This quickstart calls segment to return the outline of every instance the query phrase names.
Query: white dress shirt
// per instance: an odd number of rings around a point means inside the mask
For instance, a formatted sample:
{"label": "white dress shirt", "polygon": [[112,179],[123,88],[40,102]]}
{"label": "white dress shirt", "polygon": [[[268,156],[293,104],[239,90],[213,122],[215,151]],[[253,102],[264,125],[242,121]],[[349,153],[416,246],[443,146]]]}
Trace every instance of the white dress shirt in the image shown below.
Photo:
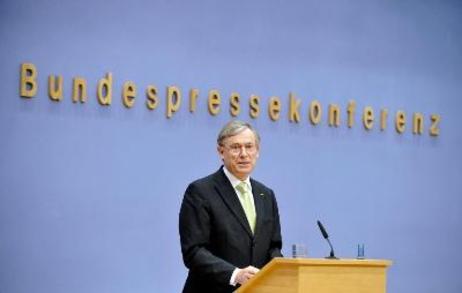
{"label": "white dress shirt", "polygon": [[[243,205],[243,201],[241,197],[240,195],[239,197],[239,192],[236,188],[241,182],[245,182],[249,188],[249,190],[252,194],[253,195],[252,190],[252,187],[250,183],[250,177],[248,177],[244,180],[237,179],[224,165],[223,170],[226,176],[230,182],[232,186],[235,191],[236,195],[241,203],[242,207]],[[236,281],[236,277],[238,273],[240,270],[239,268],[235,268],[230,279],[230,285],[235,286],[237,285]],[[253,196],[252,195],[251,199],[251,203],[254,210],[255,209],[255,205]]]}

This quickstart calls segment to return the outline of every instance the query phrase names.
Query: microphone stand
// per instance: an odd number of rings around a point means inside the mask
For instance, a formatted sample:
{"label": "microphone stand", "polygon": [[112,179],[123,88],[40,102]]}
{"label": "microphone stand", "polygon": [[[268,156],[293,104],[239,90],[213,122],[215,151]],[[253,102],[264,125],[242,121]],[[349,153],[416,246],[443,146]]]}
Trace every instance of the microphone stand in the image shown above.
{"label": "microphone stand", "polygon": [[326,238],[327,241],[331,249],[330,254],[331,255],[324,257],[327,259],[338,259],[335,255],[333,247],[329,239],[330,238]]}

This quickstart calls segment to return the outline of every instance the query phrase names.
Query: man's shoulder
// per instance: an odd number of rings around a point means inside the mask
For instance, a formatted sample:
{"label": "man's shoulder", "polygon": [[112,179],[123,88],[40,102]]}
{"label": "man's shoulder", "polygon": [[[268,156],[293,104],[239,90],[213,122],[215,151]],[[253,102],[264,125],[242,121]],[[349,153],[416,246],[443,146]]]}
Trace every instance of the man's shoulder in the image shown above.
{"label": "man's shoulder", "polygon": [[213,173],[201,178],[195,180],[188,185],[201,188],[199,187],[206,187],[210,186],[214,184],[220,184],[223,180],[225,175],[224,174],[222,168],[219,169],[219,170]]}
{"label": "man's shoulder", "polygon": [[190,183],[186,189],[185,194],[185,198],[193,199],[197,201],[208,201],[214,198],[216,194],[221,187],[226,184],[226,178],[221,168],[219,170],[211,174],[201,178],[195,180]]}

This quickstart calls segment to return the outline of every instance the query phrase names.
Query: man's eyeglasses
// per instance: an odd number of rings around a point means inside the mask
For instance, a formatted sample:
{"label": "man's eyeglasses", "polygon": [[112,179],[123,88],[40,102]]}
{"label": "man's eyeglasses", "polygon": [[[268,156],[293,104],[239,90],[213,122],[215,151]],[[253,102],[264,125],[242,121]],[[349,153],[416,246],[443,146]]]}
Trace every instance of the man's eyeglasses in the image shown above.
{"label": "man's eyeglasses", "polygon": [[225,147],[232,155],[237,155],[241,154],[242,150],[245,149],[245,152],[250,155],[252,155],[256,153],[257,149],[256,145],[251,143],[247,144],[232,144],[228,146],[224,145],[221,146]]}

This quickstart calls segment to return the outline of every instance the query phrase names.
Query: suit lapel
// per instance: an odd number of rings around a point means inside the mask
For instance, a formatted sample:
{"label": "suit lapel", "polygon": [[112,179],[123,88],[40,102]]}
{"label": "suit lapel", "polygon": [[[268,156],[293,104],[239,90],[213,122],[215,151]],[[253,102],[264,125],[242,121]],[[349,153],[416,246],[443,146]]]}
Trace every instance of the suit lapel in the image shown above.
{"label": "suit lapel", "polygon": [[252,191],[256,212],[256,223],[254,237],[256,237],[261,229],[262,227],[262,220],[264,217],[265,210],[264,209],[264,197],[265,195],[262,189],[260,189],[258,185],[254,183],[254,182],[251,178]]}
{"label": "suit lapel", "polygon": [[[216,173],[215,180],[215,188],[227,206],[231,211],[238,221],[249,235],[251,237],[253,237],[249,224],[244,211],[235,191],[222,169],[221,169]],[[257,223],[258,221],[258,209],[257,211]]]}

